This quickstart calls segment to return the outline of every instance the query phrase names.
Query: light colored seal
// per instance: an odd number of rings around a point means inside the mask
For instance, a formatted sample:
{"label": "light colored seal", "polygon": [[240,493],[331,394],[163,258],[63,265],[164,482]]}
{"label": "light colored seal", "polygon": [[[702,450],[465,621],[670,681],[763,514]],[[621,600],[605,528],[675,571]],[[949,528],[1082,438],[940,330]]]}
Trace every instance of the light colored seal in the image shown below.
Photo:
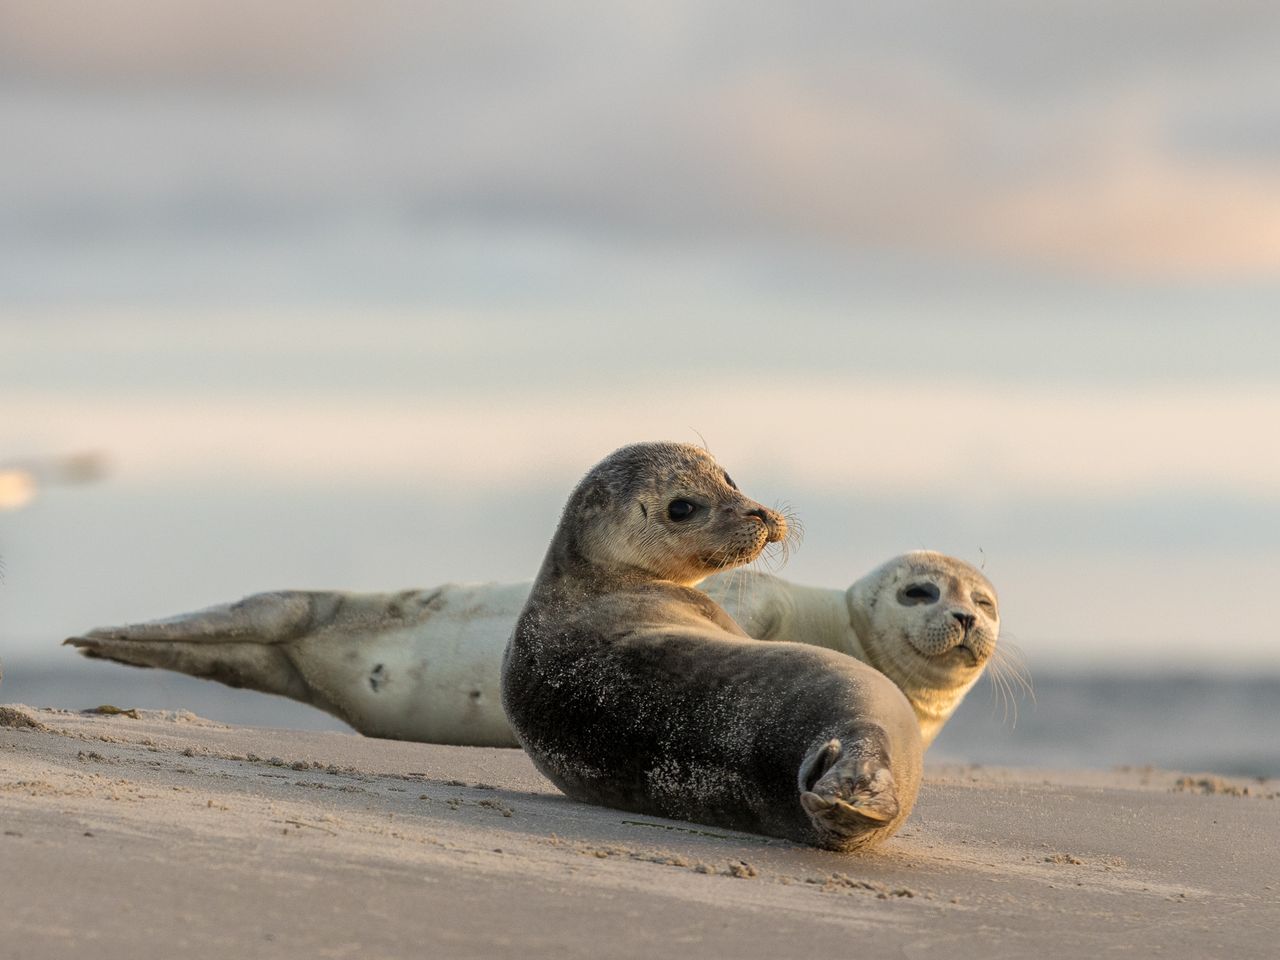
{"label": "light colored seal", "polygon": [[787,532],[784,518],[744,496],[710,455],[695,446],[654,442],[621,448],[592,469],[572,493],[503,658],[501,702],[521,745],[542,773],[574,800],[747,831],[842,851],[869,846],[889,836],[910,814],[920,782],[923,748],[914,712],[899,689],[882,674],[853,658],[824,648],[753,641],[710,597],[692,587],[708,574],[749,562]]}
{"label": "light colored seal", "polygon": [[[88,656],[143,667],[159,667],[298,700],[335,715],[365,735],[432,743],[504,747],[518,745],[498,702],[501,655],[532,585],[525,583],[447,584],[434,588],[388,593],[278,591],[153,622],[97,629],[66,641]],[[975,568],[957,559],[925,550],[896,557],[844,590],[808,587],[750,570],[737,569],[709,577],[700,584],[750,636],[766,640],[790,640],[840,651],[879,668],[904,691],[918,716],[926,746],[979,677],[996,647],[999,625],[995,590]],[[961,636],[964,615],[973,616],[971,628]]]}
{"label": "light colored seal", "polygon": [[834,649],[868,663],[889,677],[904,692],[916,713],[926,748],[980,677],[996,651],[999,632],[998,598],[994,587],[982,573],[965,562],[938,552],[919,550],[889,560],[843,591],[799,586],[762,573],[743,571],[740,583],[724,575],[702,586],[714,599],[729,607],[737,593],[750,599],[733,610],[735,618],[751,636],[764,640],[797,640]]}

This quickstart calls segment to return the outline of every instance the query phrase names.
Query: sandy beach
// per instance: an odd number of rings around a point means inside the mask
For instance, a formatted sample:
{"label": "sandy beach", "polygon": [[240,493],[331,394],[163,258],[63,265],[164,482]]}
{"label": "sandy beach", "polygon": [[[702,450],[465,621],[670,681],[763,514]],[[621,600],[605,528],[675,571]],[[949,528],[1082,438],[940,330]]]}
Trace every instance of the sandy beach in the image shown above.
{"label": "sandy beach", "polygon": [[873,855],[839,855],[763,838],[581,805],[560,795],[519,751],[430,746],[342,734],[232,727],[182,712],[141,711],[93,715],[12,705],[0,709],[0,862],[4,869],[0,940],[10,960],[86,955],[99,958],[270,956],[295,957],[644,957],[665,954],[702,957],[901,956],[909,957],[1260,956],[1273,949],[1280,924],[1280,785],[1141,769],[1075,772],[931,766],[915,812],[902,832]]}

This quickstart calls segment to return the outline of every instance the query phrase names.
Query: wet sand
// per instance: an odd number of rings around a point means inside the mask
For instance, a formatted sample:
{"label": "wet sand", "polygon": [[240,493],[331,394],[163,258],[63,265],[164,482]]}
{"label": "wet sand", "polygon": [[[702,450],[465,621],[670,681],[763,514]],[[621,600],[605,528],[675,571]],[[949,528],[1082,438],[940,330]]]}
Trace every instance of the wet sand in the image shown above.
{"label": "wet sand", "polygon": [[350,734],[231,727],[181,712],[93,715],[12,706],[0,709],[0,939],[5,958],[294,957],[762,957],[863,956],[1022,958],[1097,956],[1263,956],[1276,949],[1280,918],[1280,783],[1225,780],[1146,769],[1074,772],[931,765],[915,811],[902,832],[874,854],[841,855],[759,837],[582,805],[560,796],[519,751],[434,746],[369,739]]}

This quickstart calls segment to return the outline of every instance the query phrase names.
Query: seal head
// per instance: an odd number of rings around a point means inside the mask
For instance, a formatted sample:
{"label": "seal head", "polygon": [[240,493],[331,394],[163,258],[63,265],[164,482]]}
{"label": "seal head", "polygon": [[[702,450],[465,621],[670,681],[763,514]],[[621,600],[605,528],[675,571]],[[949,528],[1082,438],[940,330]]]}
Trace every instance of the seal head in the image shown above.
{"label": "seal head", "polygon": [[660,580],[690,586],[714,572],[753,561],[768,543],[782,541],[788,531],[784,517],[743,496],[727,472],[705,452],[684,444],[635,444],[618,450],[589,473],[574,491],[565,509],[560,528],[549,552],[544,572],[554,577],[571,573],[594,581],[611,577]]}
{"label": "seal head", "polygon": [[926,745],[930,742],[977,680],[996,650],[1000,624],[997,590],[979,570],[961,560],[939,553],[921,550],[895,557],[854,583],[846,593],[850,621],[868,661],[901,687],[917,712]]}

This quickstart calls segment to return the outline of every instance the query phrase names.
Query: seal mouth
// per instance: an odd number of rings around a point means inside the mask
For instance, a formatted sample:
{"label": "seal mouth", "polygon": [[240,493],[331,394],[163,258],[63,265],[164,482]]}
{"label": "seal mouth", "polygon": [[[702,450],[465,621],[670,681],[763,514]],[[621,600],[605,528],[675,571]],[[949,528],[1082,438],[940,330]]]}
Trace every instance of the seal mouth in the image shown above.
{"label": "seal mouth", "polygon": [[972,647],[963,640],[959,643],[944,650],[938,651],[931,651],[923,649],[908,639],[908,644],[922,659],[951,667],[977,668],[983,664],[984,658]]}

